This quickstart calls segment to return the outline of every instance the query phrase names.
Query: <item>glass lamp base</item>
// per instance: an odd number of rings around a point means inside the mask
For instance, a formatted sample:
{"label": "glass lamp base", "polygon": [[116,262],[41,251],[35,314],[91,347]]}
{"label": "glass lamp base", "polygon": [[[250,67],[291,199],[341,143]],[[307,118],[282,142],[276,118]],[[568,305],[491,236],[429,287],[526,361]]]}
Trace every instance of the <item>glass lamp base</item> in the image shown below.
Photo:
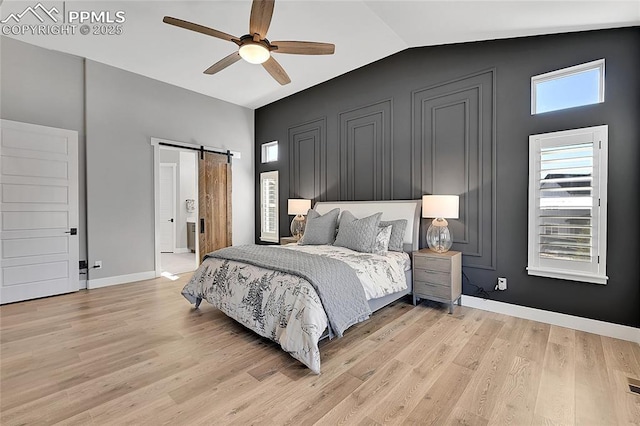
{"label": "glass lamp base", "polygon": [[426,234],[426,238],[428,246],[432,251],[439,253],[443,253],[448,251],[451,247],[453,243],[451,233],[448,226],[437,226],[432,223],[429,227]]}
{"label": "glass lamp base", "polygon": [[293,237],[299,240],[304,233],[306,221],[306,219],[303,215],[297,214],[294,218],[291,223],[290,230]]}

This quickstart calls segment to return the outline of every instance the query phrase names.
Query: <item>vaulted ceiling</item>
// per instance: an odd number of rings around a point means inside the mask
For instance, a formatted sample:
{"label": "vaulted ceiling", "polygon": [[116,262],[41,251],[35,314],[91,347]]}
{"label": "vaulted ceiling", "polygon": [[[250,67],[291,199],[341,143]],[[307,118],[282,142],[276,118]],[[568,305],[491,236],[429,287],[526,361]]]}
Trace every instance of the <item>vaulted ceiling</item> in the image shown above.
{"label": "vaulted ceiling", "polygon": [[[122,35],[13,36],[20,40],[44,47],[80,56],[136,73],[249,108],[257,108],[410,47],[444,44],[606,28],[640,25],[640,1],[416,1],[374,1],[277,0],[268,36],[269,40],[303,40],[329,42],[336,45],[335,55],[328,56],[276,55],[277,59],[288,73],[293,82],[284,86],[279,85],[262,67],[241,61],[214,75],[203,75],[204,70],[237,48],[232,43],[165,24],[161,20],[167,15],[191,21],[238,36],[248,33],[251,0],[227,1],[89,1],[85,2],[65,1],[66,9],[125,11]],[[5,0],[1,13],[3,19],[11,11],[21,12],[29,2]]]}

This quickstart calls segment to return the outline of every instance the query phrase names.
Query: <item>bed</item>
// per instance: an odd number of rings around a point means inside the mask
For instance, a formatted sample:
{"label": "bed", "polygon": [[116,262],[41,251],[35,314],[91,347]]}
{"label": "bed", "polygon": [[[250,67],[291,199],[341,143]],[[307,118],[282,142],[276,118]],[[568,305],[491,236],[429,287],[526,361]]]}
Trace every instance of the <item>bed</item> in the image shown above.
{"label": "bed", "polygon": [[[412,292],[410,253],[418,248],[421,201],[417,200],[397,201],[319,202],[315,205],[312,214],[323,217],[335,215],[335,209],[339,209],[341,220],[349,215],[358,218],[369,218],[375,216],[386,225],[392,221],[406,221],[406,229],[399,245],[402,250],[377,253],[356,251],[336,245],[292,244],[281,246],[235,246],[216,251],[207,256],[182,291],[183,296],[197,308],[203,299],[251,330],[280,344],[283,349],[316,373],[320,374],[320,354],[318,343],[323,338],[341,337],[343,332],[352,325],[365,320],[374,312]],[[343,242],[342,227],[336,238]],[[311,238],[309,232],[303,239]],[[385,227],[381,225],[378,230],[383,231]]]}

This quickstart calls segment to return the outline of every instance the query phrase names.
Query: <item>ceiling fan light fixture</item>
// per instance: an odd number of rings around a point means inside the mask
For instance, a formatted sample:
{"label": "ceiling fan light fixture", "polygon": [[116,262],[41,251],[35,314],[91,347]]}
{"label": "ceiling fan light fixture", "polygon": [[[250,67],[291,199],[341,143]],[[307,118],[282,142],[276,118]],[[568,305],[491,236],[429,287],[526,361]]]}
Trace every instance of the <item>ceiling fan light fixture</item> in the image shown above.
{"label": "ceiling fan light fixture", "polygon": [[242,58],[246,61],[253,64],[261,64],[268,60],[270,56],[270,52],[266,47],[261,44],[255,43],[244,43],[239,49],[239,53]]}
{"label": "ceiling fan light fixture", "polygon": [[211,75],[219,72],[242,59],[252,64],[262,64],[263,68],[281,85],[289,84],[291,80],[285,71],[276,59],[272,57],[271,52],[300,55],[329,55],[334,53],[335,45],[327,43],[300,41],[281,41],[271,44],[266,37],[272,18],[275,0],[252,0],[251,12],[249,22],[249,33],[244,35],[239,38],[221,31],[198,24],[169,16],[163,18],[164,23],[210,36],[233,43],[239,47],[238,51],[233,52],[215,63],[205,70],[204,74]]}

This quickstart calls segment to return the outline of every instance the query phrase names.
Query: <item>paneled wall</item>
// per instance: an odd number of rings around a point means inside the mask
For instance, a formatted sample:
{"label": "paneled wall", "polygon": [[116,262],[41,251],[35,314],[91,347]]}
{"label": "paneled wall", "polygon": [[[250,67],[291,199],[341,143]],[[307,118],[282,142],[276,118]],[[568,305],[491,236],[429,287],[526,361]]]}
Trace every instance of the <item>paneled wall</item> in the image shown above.
{"label": "paneled wall", "polygon": [[494,170],[495,146],[495,71],[494,69],[454,79],[412,92],[412,137],[413,167],[412,179],[413,197],[418,198],[423,194],[452,194],[460,196],[459,220],[449,220],[454,240],[454,249],[464,252],[464,265],[482,268],[495,269],[495,205],[494,201],[495,185]]}
{"label": "paneled wall", "polygon": [[[314,121],[293,126],[288,129],[289,161],[289,197],[312,199],[316,201],[325,201],[327,174],[326,151],[327,147],[326,132],[326,120],[322,118]],[[283,146],[279,148],[281,152],[287,148]],[[280,193],[287,194],[286,190],[281,189]]]}
{"label": "paneled wall", "polygon": [[[260,171],[280,170],[280,234],[288,234],[290,218],[286,213],[287,196],[325,200],[416,199],[427,193],[461,195],[460,220],[450,221],[455,241],[454,248],[463,252],[465,294],[475,294],[476,285],[492,290],[498,277],[508,278],[508,291],[492,294],[492,298],[506,302],[640,327],[640,224],[635,218],[640,208],[640,168],[636,167],[640,157],[640,54],[640,31],[639,27],[409,49],[256,110],[256,186]],[[528,135],[608,123],[610,131],[609,163],[609,201],[608,282],[606,286],[530,276],[526,274],[527,244]],[[530,79],[534,75],[602,58],[606,60],[606,99],[604,103],[531,116],[530,110]],[[275,140],[280,142],[280,159],[274,164],[260,164],[260,144]]]}
{"label": "paneled wall", "polygon": [[340,128],[339,141],[340,169],[339,167],[340,184],[339,200],[384,200],[393,198],[392,189],[393,178],[392,167],[392,118],[393,99],[387,99],[339,113],[338,118]]}

